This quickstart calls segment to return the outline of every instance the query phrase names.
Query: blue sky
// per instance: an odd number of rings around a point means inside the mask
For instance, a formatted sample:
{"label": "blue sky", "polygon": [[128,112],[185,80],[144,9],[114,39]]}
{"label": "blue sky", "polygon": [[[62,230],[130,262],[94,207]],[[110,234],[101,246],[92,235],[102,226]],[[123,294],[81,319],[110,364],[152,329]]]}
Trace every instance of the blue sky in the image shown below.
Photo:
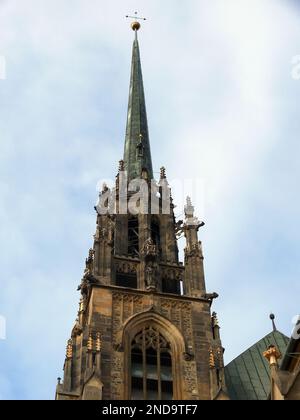
{"label": "blue sky", "polygon": [[[134,1],[72,0],[72,8],[68,0],[1,0],[0,5],[0,55],[6,58],[7,78],[0,81],[0,215],[1,275],[0,314],[7,319],[7,339],[0,341],[0,399],[53,399],[57,375],[61,377],[66,343],[76,315],[79,296],[76,292],[95,228],[94,206],[97,198],[96,186],[99,179],[113,179],[123,151],[131,54],[132,35],[124,16],[137,9],[149,19],[140,34],[140,41],[153,159],[156,172],[165,164],[169,178],[201,179],[205,192],[194,198],[198,216],[207,223],[201,234],[205,255],[207,290],[221,294],[215,308],[219,315],[227,362],[270,331],[269,312],[276,312],[278,329],[290,336],[292,328],[291,319],[299,312],[300,238],[299,219],[300,207],[299,190],[300,120],[299,115],[300,81],[292,77],[292,58],[300,54],[300,8],[296,1],[256,0],[194,0]],[[182,212],[181,195],[175,193],[178,215]]]}

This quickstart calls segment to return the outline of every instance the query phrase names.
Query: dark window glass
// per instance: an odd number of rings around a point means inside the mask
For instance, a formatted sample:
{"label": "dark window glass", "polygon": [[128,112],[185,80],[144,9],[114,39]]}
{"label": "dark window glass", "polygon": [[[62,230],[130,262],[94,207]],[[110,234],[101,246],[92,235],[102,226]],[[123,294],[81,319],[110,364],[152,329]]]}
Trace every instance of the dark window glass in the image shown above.
{"label": "dark window glass", "polygon": [[131,345],[131,400],[173,400],[173,386],[172,359],[168,342],[164,338],[154,327],[144,328],[141,333],[137,334]]}
{"label": "dark window glass", "polygon": [[137,274],[130,274],[118,273],[116,276],[116,285],[122,287],[137,289]]}
{"label": "dark window glass", "polygon": [[181,295],[181,286],[180,281],[175,280],[171,279],[165,279],[162,279],[162,292],[165,293]]}

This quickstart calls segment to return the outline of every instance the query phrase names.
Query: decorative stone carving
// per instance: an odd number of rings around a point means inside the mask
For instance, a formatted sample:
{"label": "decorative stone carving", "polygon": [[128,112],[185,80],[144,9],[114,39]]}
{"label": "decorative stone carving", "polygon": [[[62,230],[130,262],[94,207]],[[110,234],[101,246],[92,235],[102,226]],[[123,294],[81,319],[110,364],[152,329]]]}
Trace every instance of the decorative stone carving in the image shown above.
{"label": "decorative stone carving", "polygon": [[96,335],[96,352],[99,352],[97,353],[101,352],[102,346],[102,342],[101,335],[102,334],[98,333]]}
{"label": "decorative stone carving", "polygon": [[99,242],[100,240],[100,228],[98,224],[96,228],[96,234],[95,232],[94,238],[95,242]]}
{"label": "decorative stone carving", "polygon": [[88,278],[93,275],[94,261],[94,259],[95,251],[92,249],[89,250],[89,255],[87,259],[86,260],[86,267],[84,273],[84,278]]}
{"label": "decorative stone carving", "polygon": [[217,313],[215,312],[213,312],[211,317],[212,327],[212,328],[219,327],[219,323]]}
{"label": "decorative stone carving", "polygon": [[116,271],[117,273],[128,274],[135,274],[137,271],[137,267],[138,267],[137,263],[132,262],[128,262],[118,261],[116,264]]}
{"label": "decorative stone carving", "polygon": [[193,399],[193,397],[198,388],[197,380],[197,376],[196,363],[193,361],[185,361],[184,364],[183,373],[184,381],[186,385],[186,391],[190,398],[188,399]]}
{"label": "decorative stone carving", "polygon": [[119,170],[118,168],[119,172],[124,172],[125,170],[125,164],[124,160],[120,160],[119,163]]}
{"label": "decorative stone carving", "polygon": [[157,268],[156,264],[149,263],[146,267],[146,274],[145,278],[146,288],[148,291],[156,291],[158,286],[157,273]]}
{"label": "decorative stone carving", "polygon": [[79,319],[77,319],[75,323],[74,327],[72,331],[72,338],[76,338],[76,337],[81,335],[83,331],[81,324],[79,323]]}
{"label": "decorative stone carving", "polygon": [[194,355],[186,352],[183,356],[184,356],[184,360],[188,362],[193,361],[194,359]]}
{"label": "decorative stone carving", "polygon": [[177,281],[183,281],[184,274],[184,270],[182,268],[178,268],[174,267],[175,268],[166,267],[162,266],[161,269],[161,277],[164,279],[169,279]]}
{"label": "decorative stone carving", "polygon": [[157,257],[158,252],[157,247],[152,239],[153,238],[150,238],[146,240],[142,249],[142,250],[141,254],[146,258],[153,257],[153,258]]}
{"label": "decorative stone carving", "polygon": [[93,348],[93,340],[92,333],[90,333],[89,336],[87,344],[87,350],[88,352],[92,352]]}
{"label": "decorative stone carving", "polygon": [[183,223],[185,223],[182,220],[178,221],[175,225],[175,231],[177,238],[179,238],[183,235],[184,231],[184,227]]}
{"label": "decorative stone carving", "polygon": [[215,369],[215,358],[214,353],[212,348],[210,348],[209,355],[209,363],[210,369]]}
{"label": "decorative stone carving", "polygon": [[221,346],[218,346],[212,345],[209,352],[210,362],[210,368],[213,369],[213,368],[218,369],[223,369],[224,367],[224,362],[223,358],[224,350]]}
{"label": "decorative stone carving", "polygon": [[119,348],[120,342],[120,336],[124,322],[129,318],[135,314],[140,313],[143,309],[143,300],[142,296],[135,294],[126,293],[118,292],[114,292],[113,295],[113,344]]}
{"label": "decorative stone carving", "polygon": [[202,246],[201,242],[194,244],[191,246],[189,246],[184,250],[185,254],[185,258],[193,258],[191,257],[199,258],[203,258]]}
{"label": "decorative stone carving", "polygon": [[88,296],[89,292],[90,284],[87,278],[85,277],[83,277],[81,284],[82,285],[79,285],[77,290],[80,291],[81,291],[82,298],[81,307],[83,312],[85,312],[87,304]]}
{"label": "decorative stone carving", "polygon": [[117,352],[121,353],[124,352],[124,348],[122,344],[121,343],[117,343],[113,345],[113,349]]}
{"label": "decorative stone carving", "polygon": [[223,348],[219,346],[217,349],[217,356],[218,360],[219,368],[224,368],[224,364],[223,357],[224,350]]}
{"label": "decorative stone carving", "polygon": [[68,360],[72,359],[73,355],[73,342],[71,338],[68,342],[66,352],[66,359]]}
{"label": "decorative stone carving", "polygon": [[123,396],[123,392],[122,387],[124,383],[124,359],[123,354],[117,353],[119,352],[114,352],[112,359],[111,381],[111,399],[114,400],[121,400]]}
{"label": "decorative stone carving", "polygon": [[165,350],[170,348],[169,344],[161,334],[152,326],[150,326],[144,331],[143,331],[135,337],[134,343],[137,347],[141,349],[142,349],[144,345],[146,349],[153,348],[151,349],[157,350],[158,348],[162,350]]}

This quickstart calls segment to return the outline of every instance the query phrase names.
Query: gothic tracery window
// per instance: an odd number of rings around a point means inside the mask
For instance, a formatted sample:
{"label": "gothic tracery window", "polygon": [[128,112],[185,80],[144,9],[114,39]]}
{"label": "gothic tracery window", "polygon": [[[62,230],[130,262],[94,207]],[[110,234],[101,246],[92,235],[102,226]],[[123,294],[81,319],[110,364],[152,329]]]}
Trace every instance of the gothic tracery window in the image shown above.
{"label": "gothic tracery window", "polygon": [[131,344],[131,400],[173,400],[173,395],[172,356],[170,346],[166,339],[162,336],[158,330],[151,326],[143,329],[140,333],[136,335]]}

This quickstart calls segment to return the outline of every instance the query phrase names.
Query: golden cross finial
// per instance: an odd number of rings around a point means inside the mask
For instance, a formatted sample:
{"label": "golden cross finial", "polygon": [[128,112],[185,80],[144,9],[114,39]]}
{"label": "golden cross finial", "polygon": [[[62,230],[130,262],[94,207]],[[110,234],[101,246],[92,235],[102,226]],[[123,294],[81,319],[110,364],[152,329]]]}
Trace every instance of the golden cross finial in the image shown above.
{"label": "golden cross finial", "polygon": [[126,19],[127,18],[133,19],[133,21],[131,25],[132,29],[136,32],[140,29],[141,26],[139,22],[137,21],[141,20],[146,21],[146,18],[142,17],[138,17],[138,12],[135,12],[135,16],[126,15]]}

